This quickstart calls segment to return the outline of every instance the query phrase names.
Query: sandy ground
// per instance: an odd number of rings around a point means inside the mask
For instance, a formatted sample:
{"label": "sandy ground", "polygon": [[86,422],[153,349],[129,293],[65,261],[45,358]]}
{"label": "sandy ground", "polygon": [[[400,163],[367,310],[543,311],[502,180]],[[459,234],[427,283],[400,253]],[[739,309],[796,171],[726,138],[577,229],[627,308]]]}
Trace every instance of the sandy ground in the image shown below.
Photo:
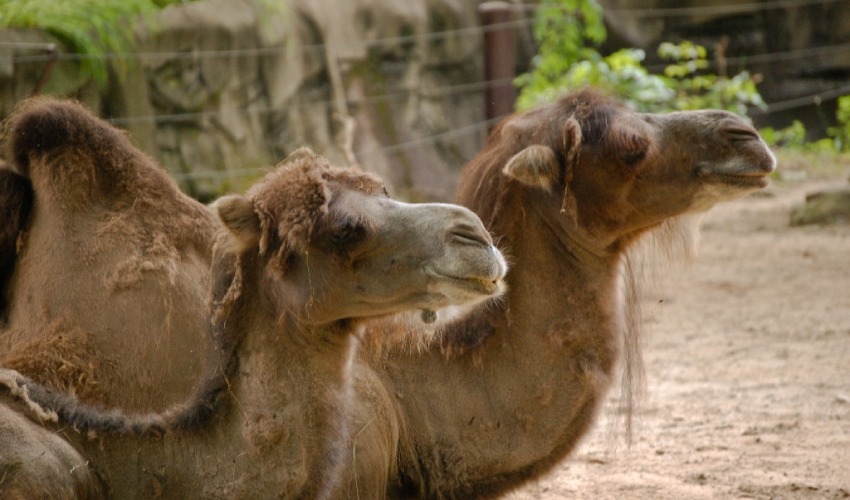
{"label": "sandy ground", "polygon": [[608,404],[597,426],[571,458],[545,478],[509,496],[511,500],[550,499],[703,499],[707,498],[812,499],[850,498],[850,226],[788,227],[790,208],[802,204],[807,192],[846,184],[846,171],[841,178],[775,182],[766,192],[715,208],[704,221],[699,253],[691,266],[668,274],[646,308],[649,333],[645,343],[647,394],[643,400],[630,447],[610,423],[614,404]]}

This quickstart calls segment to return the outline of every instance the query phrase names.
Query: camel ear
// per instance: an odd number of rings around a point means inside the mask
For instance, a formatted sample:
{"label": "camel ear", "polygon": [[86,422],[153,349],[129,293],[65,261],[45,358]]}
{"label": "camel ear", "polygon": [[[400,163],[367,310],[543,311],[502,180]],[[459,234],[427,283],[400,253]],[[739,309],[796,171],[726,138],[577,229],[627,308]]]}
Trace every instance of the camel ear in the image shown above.
{"label": "camel ear", "polygon": [[220,219],[232,236],[238,250],[243,250],[258,244],[261,238],[261,222],[250,199],[240,195],[227,195],[216,201],[214,205]]}
{"label": "camel ear", "polygon": [[564,187],[564,193],[562,202],[561,213],[565,213],[576,225],[578,222],[577,202],[571,190],[571,185],[579,159],[579,155],[583,139],[580,124],[572,117],[566,121],[563,131],[563,139],[565,155]]}
{"label": "camel ear", "polygon": [[548,191],[557,182],[559,166],[555,153],[552,149],[544,145],[532,145],[523,149],[508,160],[502,172],[506,175],[530,187],[540,187]]}

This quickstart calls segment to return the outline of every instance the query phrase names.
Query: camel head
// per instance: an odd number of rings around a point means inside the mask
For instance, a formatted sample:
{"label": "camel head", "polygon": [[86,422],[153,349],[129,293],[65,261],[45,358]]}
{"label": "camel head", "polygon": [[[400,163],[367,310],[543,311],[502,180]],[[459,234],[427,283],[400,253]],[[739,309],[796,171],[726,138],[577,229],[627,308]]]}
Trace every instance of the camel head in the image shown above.
{"label": "camel head", "polygon": [[531,188],[533,197],[550,212],[560,212],[559,221],[571,234],[578,233],[590,244],[604,247],[627,240],[673,216],[704,211],[719,202],[733,199],[767,186],[767,176],[775,167],[775,158],[753,127],[733,113],[713,110],[677,112],[666,114],[636,113],[614,101],[590,91],[583,91],[565,97],[554,104],[510,117],[495,131],[488,147],[496,149],[504,156],[503,174]]}
{"label": "camel head", "polygon": [[263,263],[265,278],[273,281],[277,304],[303,323],[322,324],[346,319],[376,317],[408,310],[423,310],[422,320],[433,321],[435,310],[453,305],[473,305],[503,292],[507,264],[478,217],[466,208],[447,204],[408,204],[390,199],[380,179],[358,170],[337,168],[305,147],[287,159],[245,195],[228,195],[215,203],[218,215],[229,232],[231,243],[237,252],[255,252]]}

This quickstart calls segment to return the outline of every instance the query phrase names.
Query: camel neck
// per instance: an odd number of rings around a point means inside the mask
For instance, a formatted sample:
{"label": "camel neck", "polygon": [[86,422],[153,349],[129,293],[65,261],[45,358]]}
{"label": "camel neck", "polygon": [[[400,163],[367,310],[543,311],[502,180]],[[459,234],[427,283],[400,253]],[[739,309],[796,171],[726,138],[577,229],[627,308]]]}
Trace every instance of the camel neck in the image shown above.
{"label": "camel neck", "polygon": [[[269,300],[265,298],[251,275],[246,275],[240,284],[242,294],[212,322],[221,326],[216,352],[210,358],[210,373],[225,373],[221,387],[210,385],[220,395],[210,401],[212,414],[190,426],[170,430],[159,440],[121,435],[105,435],[93,441],[79,434],[69,435],[86,453],[94,468],[107,480],[112,495],[118,498],[148,496],[145,492],[159,491],[174,497],[220,497],[245,498],[258,488],[256,481],[268,483],[260,489],[266,491],[302,492],[305,498],[327,498],[337,489],[341,471],[347,465],[349,433],[345,413],[352,400],[350,374],[355,344],[346,325],[303,325],[286,315],[280,316]],[[233,272],[227,279],[235,283]]]}
{"label": "camel neck", "polygon": [[[264,334],[248,337],[242,350],[241,389],[234,399],[236,412],[242,414],[241,433],[249,443],[247,450],[263,450],[288,457],[289,461],[300,461],[298,469],[306,474],[306,483],[296,488],[281,488],[280,491],[302,491],[304,498],[328,498],[341,486],[337,483],[348,466],[350,430],[346,416],[353,399],[351,372],[356,346],[350,327],[342,324],[306,325],[285,318],[278,320],[277,328]],[[280,473],[271,467],[267,472],[272,476]]]}
{"label": "camel neck", "polygon": [[[497,221],[492,225],[507,232],[493,235],[509,246],[506,251],[514,263],[508,275],[508,296],[503,308],[477,313],[488,318],[483,322],[493,328],[488,338],[475,350],[448,360],[440,352],[391,360],[384,376],[398,397],[399,413],[405,417],[407,430],[402,441],[402,468],[414,491],[440,491],[443,495],[458,497],[495,494],[522,477],[533,477],[563,458],[589,425],[612,378],[619,348],[617,298],[618,255],[593,253],[587,247],[575,245],[575,239],[559,232],[535,210],[504,211],[519,215],[516,221]],[[416,452],[419,443],[443,443],[446,458],[432,462]],[[462,484],[475,485],[471,491],[464,490]]]}
{"label": "camel neck", "polygon": [[[618,257],[610,251],[611,245],[591,241],[586,232],[574,222],[566,220],[570,217],[559,210],[555,216],[552,211],[533,201],[529,204],[535,215],[522,222],[532,227],[527,232],[534,233],[541,238],[539,241],[526,237],[524,241],[533,241],[538,242],[534,250],[549,249],[562,259],[570,258],[576,261],[581,268],[591,267],[600,270],[612,267],[612,262]],[[518,241],[511,248],[516,248],[523,243]]]}
{"label": "camel neck", "polygon": [[[299,471],[303,476],[283,477],[278,491],[300,491],[305,498],[328,498],[339,488],[338,480],[347,466],[349,430],[346,414],[353,398],[351,372],[356,345],[354,338],[355,325],[348,321],[320,324],[306,323],[287,313],[282,313],[271,298],[262,296],[262,287],[253,285],[260,279],[252,275],[246,282],[247,297],[242,303],[246,310],[237,324],[249,325],[239,350],[239,373],[234,388],[232,412],[240,428],[227,433],[241,435],[246,446],[242,453],[280,454],[289,465],[283,468],[277,458],[260,457],[267,464],[266,473],[274,478],[282,468]],[[304,483],[296,485],[286,483],[296,479]]]}

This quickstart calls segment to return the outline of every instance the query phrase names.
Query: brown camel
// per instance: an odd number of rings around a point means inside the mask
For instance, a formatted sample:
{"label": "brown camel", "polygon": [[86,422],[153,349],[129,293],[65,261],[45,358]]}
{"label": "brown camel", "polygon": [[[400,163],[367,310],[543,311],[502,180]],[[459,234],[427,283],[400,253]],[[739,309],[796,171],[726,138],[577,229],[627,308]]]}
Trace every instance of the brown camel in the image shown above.
{"label": "brown camel", "polygon": [[[583,90],[542,108],[506,118],[491,134],[485,147],[463,171],[456,201],[476,211],[512,262],[506,298],[500,307],[478,310],[445,327],[443,344],[415,354],[394,352],[358,365],[364,386],[380,381],[387,399],[356,416],[364,429],[356,438],[361,484],[382,468],[386,471],[388,495],[400,498],[477,498],[498,496],[548,471],[567,456],[590,427],[613,379],[624,345],[627,361],[639,359],[637,300],[627,252],[646,233],[662,230],[682,215],[705,211],[717,202],[733,199],[766,186],[776,160],[753,128],[733,114],[716,110],[641,115],[593,92]],[[396,443],[398,458],[391,464],[366,452]],[[367,393],[371,387],[358,387],[358,393]]]}
{"label": "brown camel", "polygon": [[[207,373],[189,403],[162,414],[134,417],[95,409],[7,370],[0,372],[7,388],[22,401],[20,411],[55,421],[54,427],[83,455],[104,493],[121,499],[153,496],[215,498],[342,498],[352,471],[348,409],[354,396],[350,371],[363,321],[409,310],[431,312],[450,305],[472,305],[499,294],[507,267],[480,220],[466,208],[444,204],[406,204],[389,199],[380,180],[362,172],[332,167],[308,150],[301,150],[243,196],[231,194],[214,205],[224,227],[213,252],[211,329],[214,347],[207,362]],[[45,492],[34,478],[54,471],[14,472],[0,491],[21,497],[59,495],[71,488]],[[0,452],[7,465],[17,458]],[[67,484],[75,479],[63,470]]]}
{"label": "brown camel", "polygon": [[[468,165],[461,179],[458,201],[478,213],[512,260],[507,299],[496,306],[457,316],[443,330],[438,344],[412,352],[381,350],[370,344],[370,352],[356,358],[353,373],[356,404],[350,408],[354,460],[359,474],[348,479],[352,497],[493,497],[544,473],[564,458],[591,426],[600,402],[612,383],[618,357],[628,366],[639,365],[639,298],[628,252],[637,242],[676,227],[681,215],[704,211],[714,204],[762,188],[776,161],[751,126],[727,112],[705,111],[661,115],[637,114],[592,92],[579,92],[548,106],[509,118],[495,129],[483,151]],[[384,322],[370,327],[380,338],[409,331],[408,325]],[[12,287],[10,302],[20,296]],[[158,286],[168,288],[168,282],[160,279]]]}
{"label": "brown camel", "polygon": [[[0,402],[0,494],[5,499],[46,498],[50,497],[67,499],[78,498],[92,499],[102,497],[102,488],[96,474],[86,466],[86,461],[71,445],[55,432],[31,420],[22,412]],[[9,377],[7,373],[0,373],[0,384],[14,384],[14,379]],[[37,492],[45,493],[38,496]]]}
{"label": "brown camel", "polygon": [[[20,214],[13,219],[4,219],[0,242],[0,296],[7,298],[0,308],[9,322],[0,325],[0,365],[15,369],[53,387],[75,393],[87,401],[139,411],[162,410],[189,397],[202,372],[205,345],[205,302],[208,286],[211,244],[216,224],[213,214],[198,202],[182,194],[165,172],[133,146],[129,138],[78,104],[41,97],[23,102],[5,124],[5,157],[13,171],[0,169],[0,212]],[[9,224],[28,217],[26,224]]]}

